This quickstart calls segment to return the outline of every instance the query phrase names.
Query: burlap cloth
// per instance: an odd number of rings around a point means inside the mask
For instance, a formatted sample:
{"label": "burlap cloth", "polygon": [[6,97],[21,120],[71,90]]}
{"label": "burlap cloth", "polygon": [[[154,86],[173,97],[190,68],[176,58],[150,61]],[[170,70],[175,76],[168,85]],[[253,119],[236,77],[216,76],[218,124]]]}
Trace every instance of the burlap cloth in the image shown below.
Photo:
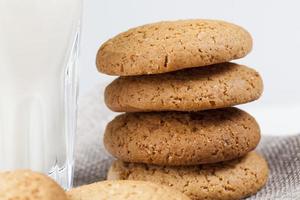
{"label": "burlap cloth", "polygon": [[[105,179],[107,171],[113,159],[105,150],[103,146],[102,139],[104,129],[108,121],[112,119],[115,115],[106,108],[103,103],[103,89],[100,85],[99,89],[94,89],[87,95],[81,98],[79,102],[79,114],[77,140],[75,150],[76,163],[75,166],[75,186],[94,182]],[[254,200],[278,199],[282,200],[295,199],[300,199],[300,135],[297,136],[283,137],[263,137],[258,149],[258,151],[262,153],[269,163],[270,171],[269,180],[265,188],[256,195],[247,199]]]}

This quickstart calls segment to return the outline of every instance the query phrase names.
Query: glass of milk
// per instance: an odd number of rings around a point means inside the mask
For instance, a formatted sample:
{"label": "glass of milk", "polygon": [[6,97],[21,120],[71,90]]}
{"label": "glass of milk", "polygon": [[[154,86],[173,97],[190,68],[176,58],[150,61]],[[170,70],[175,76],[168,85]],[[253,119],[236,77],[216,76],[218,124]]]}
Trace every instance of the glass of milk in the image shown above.
{"label": "glass of milk", "polygon": [[72,186],[73,166],[73,143],[76,124],[77,78],[76,60],[78,53],[82,0],[0,0],[0,170],[29,169],[45,173],[52,177],[64,187],[68,188]]}

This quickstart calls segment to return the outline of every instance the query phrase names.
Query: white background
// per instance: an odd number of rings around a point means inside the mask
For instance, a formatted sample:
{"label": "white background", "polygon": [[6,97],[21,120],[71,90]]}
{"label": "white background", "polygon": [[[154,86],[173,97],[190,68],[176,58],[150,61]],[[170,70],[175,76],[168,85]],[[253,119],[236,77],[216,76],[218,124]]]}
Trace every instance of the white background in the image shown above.
{"label": "white background", "polygon": [[83,95],[100,83],[100,87],[105,87],[114,77],[103,75],[98,73],[95,66],[95,56],[100,45],[106,40],[120,32],[127,30],[129,28],[147,23],[164,20],[182,19],[191,18],[206,18],[226,20],[240,25],[246,28],[252,35],[254,39],[254,47],[252,53],[246,57],[235,62],[248,65],[259,71],[263,77],[265,85],[264,95],[260,100],[253,103],[241,106],[256,117],[261,126],[263,134],[274,135],[281,135],[294,134],[300,131],[300,67],[299,63],[300,53],[300,1],[293,0],[222,0],[130,0],[84,0],[83,28],[80,61],[80,77],[81,81],[80,91],[80,95]]}

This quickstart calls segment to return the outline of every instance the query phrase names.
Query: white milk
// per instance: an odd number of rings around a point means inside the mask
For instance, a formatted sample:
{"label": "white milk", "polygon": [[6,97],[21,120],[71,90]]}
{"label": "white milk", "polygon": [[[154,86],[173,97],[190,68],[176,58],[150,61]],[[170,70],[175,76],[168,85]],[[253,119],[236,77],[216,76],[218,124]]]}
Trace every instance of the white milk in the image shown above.
{"label": "white milk", "polygon": [[[67,81],[65,76],[68,65],[72,69],[72,57],[74,53],[74,43],[77,37],[81,10],[81,0],[0,0],[0,170],[7,170],[23,168],[28,168],[46,173],[64,168],[67,162],[71,162],[68,157],[72,152],[72,128],[74,116],[67,116],[68,114],[73,115],[71,111],[74,101],[75,82],[71,83],[74,71]],[[66,84],[69,80],[70,85],[66,89]],[[66,97],[69,102],[65,103]]]}

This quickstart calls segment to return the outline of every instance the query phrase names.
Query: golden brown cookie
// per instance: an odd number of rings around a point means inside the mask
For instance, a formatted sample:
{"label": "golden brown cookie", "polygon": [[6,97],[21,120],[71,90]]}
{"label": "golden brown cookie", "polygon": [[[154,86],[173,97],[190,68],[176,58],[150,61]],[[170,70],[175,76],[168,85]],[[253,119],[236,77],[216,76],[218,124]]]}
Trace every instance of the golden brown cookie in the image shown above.
{"label": "golden brown cookie", "polygon": [[225,63],[201,68],[187,69],[169,73],[156,75],[150,75],[126,77],[122,77],[118,78],[108,85],[105,92],[105,101],[107,106],[112,110],[118,112],[133,112],[156,111],[196,111],[219,108],[228,107],[256,100],[261,96],[263,89],[263,83],[259,74],[254,70],[245,66],[232,63]]}
{"label": "golden brown cookie", "polygon": [[174,189],[164,185],[141,181],[104,181],[96,183],[87,185],[73,189],[67,192],[69,200],[190,200],[187,196],[180,192]]}
{"label": "golden brown cookie", "polygon": [[122,180],[138,180],[149,181],[170,186],[181,191],[194,200],[206,199],[215,200],[224,200],[241,199],[255,193],[265,185],[268,175],[268,167],[266,161],[260,156],[254,152],[251,152],[245,157],[235,160],[217,164],[203,165],[184,167],[162,167],[151,165],[141,164],[125,163],[121,161],[116,161],[110,169],[108,176],[109,180],[121,179]]}
{"label": "golden brown cookie", "polygon": [[126,76],[131,75],[154,74],[168,72],[186,68],[197,67],[230,61],[239,58],[246,56],[252,49],[252,39],[249,33],[244,29],[236,25],[227,22],[214,20],[195,19],[191,20],[168,21],[150,24],[131,29],[118,35],[104,43],[99,50],[97,57],[97,66],[99,71],[111,75]]}
{"label": "golden brown cookie", "polygon": [[38,173],[26,170],[17,170],[19,171],[5,172],[0,172],[0,199],[3,200],[68,200],[64,190],[53,180],[45,175]]}
{"label": "golden brown cookie", "polygon": [[114,156],[122,161],[162,165],[190,165],[212,163],[229,160],[240,157],[255,149],[260,139],[260,130],[258,125],[254,118],[245,112],[239,109],[231,107],[229,108],[192,113],[180,112],[166,112],[132,113],[123,114],[118,116],[111,122],[107,126],[104,137],[104,144],[107,150]]}

